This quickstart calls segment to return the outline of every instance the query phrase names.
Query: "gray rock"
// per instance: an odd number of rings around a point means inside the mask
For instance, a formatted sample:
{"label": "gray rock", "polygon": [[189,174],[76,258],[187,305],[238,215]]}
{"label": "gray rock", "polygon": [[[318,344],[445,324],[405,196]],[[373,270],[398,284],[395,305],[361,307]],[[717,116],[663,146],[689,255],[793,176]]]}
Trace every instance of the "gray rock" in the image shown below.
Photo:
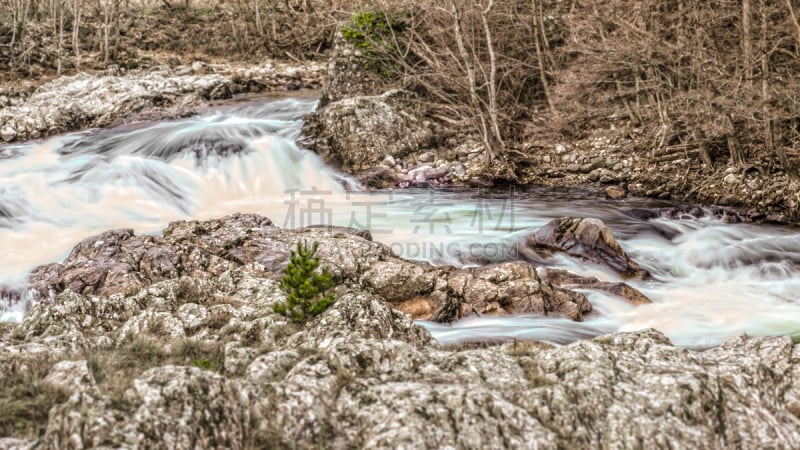
{"label": "gray rock", "polygon": [[605,189],[605,194],[607,198],[614,200],[619,200],[623,199],[627,197],[627,192],[623,188],[616,186],[610,186]]}
{"label": "gray rock", "polygon": [[566,217],[552,220],[529,236],[526,240],[527,247],[536,250],[562,251],[568,254],[604,265],[613,269],[627,277],[646,277],[647,273],[638,264],[631,260],[616,240],[611,229],[598,219],[586,219]]}
{"label": "gray rock", "polygon": [[[557,347],[541,343],[518,342],[469,350],[441,347],[409,315],[395,309],[410,300],[457,311],[466,304],[487,315],[497,311],[568,315],[581,305],[563,285],[605,289],[604,283],[549,268],[538,273],[529,263],[513,262],[466,269],[438,268],[397,258],[383,246],[348,232],[322,229],[281,230],[259,215],[235,215],[215,220],[174,222],[161,237],[113,233],[81,243],[62,275],[91,266],[96,258],[110,275],[118,266],[144,281],[135,292],[95,295],[61,291],[51,300],[38,302],[21,323],[0,329],[0,380],[13,376],[34,387],[43,382],[69,391],[69,397],[50,408],[43,435],[0,438],[0,446],[15,448],[254,448],[315,448],[437,447],[452,448],[793,448],[800,439],[800,348],[788,337],[733,337],[717,348],[697,352],[673,346],[665,336],[654,330],[612,334]],[[301,236],[320,241],[320,258],[336,272],[337,303],[304,324],[293,324],[272,310],[274,303],[285,300],[272,270],[277,254],[291,247]],[[150,244],[171,248],[197,276],[160,279],[172,272],[151,269],[158,264],[121,264],[127,253],[118,247]],[[85,356],[121,359],[126,341],[148,338],[165,359],[137,358],[135,371],[106,372],[102,382]],[[224,361],[220,368],[176,362],[178,349],[202,344],[200,358],[216,346]],[[190,257],[199,249],[233,263],[231,268],[217,275]],[[155,318],[194,333],[192,340],[172,333],[169,326],[143,326]],[[578,223],[567,228],[576,244],[600,252],[585,241]],[[122,285],[100,277],[90,290]],[[610,245],[601,226],[595,236]],[[46,370],[30,370],[36,362]]]}
{"label": "gray rock", "polygon": [[379,96],[352,97],[331,103],[307,116],[303,129],[304,138],[300,141],[302,145],[320,154],[328,160],[338,162],[344,170],[356,172],[369,169],[381,162],[387,154],[397,159],[431,145],[432,131],[421,122],[402,98],[405,94],[396,90],[387,92]]}
{"label": "gray rock", "polygon": [[91,127],[102,127],[117,123],[127,118],[142,116],[151,118],[177,116],[210,100],[229,98],[238,88],[238,84],[258,84],[266,87],[276,83],[274,89],[284,89],[289,74],[301,75],[309,83],[323,71],[323,65],[315,64],[292,66],[284,64],[273,68],[255,67],[246,69],[235,67],[216,67],[215,73],[201,74],[191,68],[176,74],[169,69],[121,74],[118,70],[107,71],[104,75],[92,75],[81,73],[71,76],[63,76],[38,87],[34,93],[24,100],[11,105],[0,105],[0,139],[6,142],[33,139],[42,136]]}
{"label": "gray rock", "polygon": [[[750,338],[737,335],[718,348],[700,352],[674,347],[663,334],[650,330],[633,333],[618,333],[559,347],[521,342],[472,350],[440,348],[423,328],[376,296],[365,292],[344,292],[330,309],[304,325],[290,325],[270,308],[281,296],[273,279],[258,277],[242,266],[196,287],[206,291],[196,298],[219,302],[224,299],[239,312],[237,330],[201,325],[210,342],[225,341],[225,375],[191,366],[160,365],[144,367],[129,380],[108,373],[105,378],[130,384],[123,401],[112,399],[106,385],[95,385],[86,362],[76,358],[87,350],[62,345],[67,334],[49,336],[24,330],[37,322],[26,319],[13,334],[26,336],[21,343],[0,346],[0,374],[22,367],[36,351],[64,348],[49,357],[62,360],[48,371],[47,379],[66,388],[90,388],[51,409],[44,436],[35,440],[4,440],[0,442],[22,448],[112,447],[229,448],[266,447],[313,447],[322,441],[329,448],[373,447],[526,448],[650,448],[668,446],[694,448],[792,448],[800,436],[800,349],[787,337]],[[73,326],[44,326],[54,334],[68,328],[87,337],[95,333],[114,339],[125,324],[120,312],[140,310],[183,317],[194,301],[178,289],[181,278],[159,282],[131,296],[85,298],[73,293],[62,293],[55,301],[38,303],[32,311],[38,318],[63,316],[62,301],[94,306],[91,320],[72,320]],[[525,265],[449,273],[448,288],[469,291],[468,283],[456,283],[469,275],[477,280],[476,291],[511,280]],[[164,336],[164,352],[178,342]],[[424,278],[424,274],[403,268],[411,277]],[[177,223],[172,232],[179,234],[187,227]],[[349,234],[350,241],[369,242]],[[251,331],[262,330],[263,339]]]}
{"label": "gray rock", "polygon": [[431,152],[425,152],[418,156],[418,161],[422,163],[431,163],[435,160],[435,155]]}

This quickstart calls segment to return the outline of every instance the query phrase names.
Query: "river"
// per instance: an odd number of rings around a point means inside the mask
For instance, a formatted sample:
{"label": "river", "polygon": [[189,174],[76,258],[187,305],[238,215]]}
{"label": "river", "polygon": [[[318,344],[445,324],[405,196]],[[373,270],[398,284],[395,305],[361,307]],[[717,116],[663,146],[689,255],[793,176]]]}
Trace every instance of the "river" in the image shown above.
{"label": "river", "polygon": [[[676,345],[697,348],[713,346],[738,333],[800,336],[800,235],[796,229],[778,226],[728,223],[714,214],[672,216],[662,212],[672,204],[644,199],[606,200],[597,191],[559,188],[428,189],[364,192],[354,179],[325,165],[316,155],[295,146],[304,115],[315,107],[316,100],[299,98],[233,104],[207,110],[192,118],[73,133],[38,142],[0,146],[0,285],[23,290],[26,274],[36,265],[62,260],[79,240],[107,229],[129,227],[140,233],[158,233],[169,221],[188,218],[212,218],[235,212],[255,212],[271,218],[277,225],[291,227],[322,223],[369,228],[376,240],[391,246],[399,256],[441,264],[470,265],[525,257],[514,253],[514,243],[552,218],[566,216],[599,218],[611,226],[626,252],[653,275],[651,280],[629,282],[652,299],[653,304],[634,307],[617,298],[586,290],[598,313],[581,323],[555,318],[528,316],[472,318],[449,325],[422,322],[441,343],[514,339],[538,339],[562,343],[619,330],[628,331],[652,327],[664,332]],[[558,255],[534,262],[614,281],[617,276],[603,268]],[[31,303],[0,298],[0,321],[19,321]]]}

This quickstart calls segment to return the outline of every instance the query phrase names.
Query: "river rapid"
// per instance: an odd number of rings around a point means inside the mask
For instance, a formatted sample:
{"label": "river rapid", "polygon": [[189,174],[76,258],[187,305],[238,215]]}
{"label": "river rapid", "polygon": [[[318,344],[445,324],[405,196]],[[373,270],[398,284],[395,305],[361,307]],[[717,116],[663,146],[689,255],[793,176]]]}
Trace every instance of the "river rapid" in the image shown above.
{"label": "river rapid", "polygon": [[9,288],[0,292],[0,321],[20,321],[31,302],[12,293],[23,291],[26,274],[37,265],[62,260],[76,243],[91,235],[113,228],[133,228],[138,233],[159,233],[169,221],[188,218],[207,219],[235,212],[253,212],[269,217],[279,226],[294,227],[323,223],[371,229],[374,239],[389,245],[400,256],[439,264],[468,265],[528,257],[536,264],[562,268],[612,281],[619,278],[609,270],[564,256],[540,257],[515,253],[515,243],[552,218],[567,216],[600,218],[610,226],[628,254],[653,275],[651,280],[628,282],[653,300],[653,304],[634,307],[615,297],[585,290],[597,313],[581,323],[555,318],[528,316],[470,318],[451,325],[422,322],[442,344],[515,339],[536,339],[563,343],[611,332],[655,328],[663,332],[677,345],[696,348],[711,347],[736,334],[800,336],[800,234],[797,229],[765,225],[728,223],[715,214],[665,214],[671,204],[644,199],[606,200],[596,191],[556,188],[434,189],[411,189],[366,193],[354,179],[327,166],[314,154],[295,146],[304,115],[316,107],[315,99],[278,99],[218,107],[192,118],[73,133],[38,142],[0,146],[0,284]]}

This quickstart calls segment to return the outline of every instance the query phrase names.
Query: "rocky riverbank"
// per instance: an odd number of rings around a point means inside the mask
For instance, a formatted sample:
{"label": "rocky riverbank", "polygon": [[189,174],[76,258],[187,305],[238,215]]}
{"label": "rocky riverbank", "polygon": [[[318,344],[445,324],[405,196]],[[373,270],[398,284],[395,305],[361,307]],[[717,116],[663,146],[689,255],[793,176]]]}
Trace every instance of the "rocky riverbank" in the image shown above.
{"label": "rocky riverbank", "polygon": [[[675,444],[708,448],[791,448],[800,437],[800,349],[787,338],[734,337],[721,346],[701,353],[675,347],[659,332],[618,333],[561,347],[523,342],[491,346],[442,348],[402,310],[438,309],[439,319],[496,300],[501,307],[563,315],[586,311],[569,291],[541,279],[533,269],[519,279],[526,263],[510,263],[465,270],[437,268],[400,259],[362,232],[345,228],[282,230],[256,215],[236,215],[203,222],[173,222],[161,236],[137,236],[128,230],[112,231],[83,241],[62,264],[45,266],[30,276],[36,289],[47,296],[19,323],[0,327],[0,435],[2,448],[69,448],[167,445],[171,448],[349,448],[356,447],[665,448]],[[273,312],[272,304],[286,300],[276,281],[292,247],[299,238],[320,242],[319,255],[337,281],[335,305],[303,326]],[[581,233],[560,241],[586,241]],[[463,298],[454,286],[463,285]]]}
{"label": "rocky riverbank", "polygon": [[165,119],[190,115],[211,101],[228,99],[237,94],[277,92],[305,89],[316,89],[320,87],[325,65],[320,63],[297,64],[275,63],[253,66],[195,63],[188,66],[169,67],[163,66],[121,73],[116,66],[97,74],[82,73],[72,76],[65,76],[35,87],[0,90],[0,140],[10,142],[41,138],[60,133],[88,128],[104,127],[132,121]]}
{"label": "rocky riverbank", "polygon": [[508,153],[492,159],[486,152],[480,139],[468,124],[448,121],[428,111],[423,100],[364,69],[368,62],[360,52],[342,39],[337,39],[323,86],[321,108],[308,116],[301,143],[358,177],[367,185],[377,188],[438,185],[490,186],[496,184],[568,186],[591,186],[606,189],[610,198],[623,198],[629,195],[689,202],[728,208],[741,219],[779,223],[800,223],[800,182],[784,172],[769,170],[762,165],[731,165],[719,158],[709,166],[698,158],[698,150],[690,147],[673,147],[644,154],[630,150],[646,146],[637,132],[608,120],[608,128],[593,129],[585,138],[571,139],[554,136],[534,136],[523,142],[509,144]]}

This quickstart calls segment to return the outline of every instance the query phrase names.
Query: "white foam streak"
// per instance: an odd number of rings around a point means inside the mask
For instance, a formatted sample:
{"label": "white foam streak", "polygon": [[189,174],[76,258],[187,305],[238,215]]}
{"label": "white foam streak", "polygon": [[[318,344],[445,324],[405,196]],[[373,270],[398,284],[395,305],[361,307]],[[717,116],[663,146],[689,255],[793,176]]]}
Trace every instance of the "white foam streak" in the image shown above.
{"label": "white foam streak", "polygon": [[[586,291],[598,314],[581,324],[562,319],[524,316],[469,319],[452,325],[426,324],[442,343],[489,339],[544,339],[559,343],[620,329],[629,331],[652,327],[665,332],[676,344],[698,347],[713,345],[736,333],[800,335],[800,237],[795,229],[724,223],[713,218],[645,221],[623,212],[633,199],[611,203],[584,195],[571,198],[567,190],[529,191],[509,206],[507,194],[482,196],[477,191],[441,193],[434,199],[426,189],[376,193],[346,192],[345,186],[356,187],[355,181],[327,167],[316,155],[297,148],[293,142],[299,132],[302,115],[314,107],[314,101],[283,100],[259,105],[249,105],[186,120],[67,135],[38,144],[17,145],[0,153],[11,157],[0,161],[0,284],[22,291],[26,273],[39,264],[62,260],[73,246],[86,237],[113,228],[133,228],[139,233],[156,232],[173,220],[189,218],[206,219],[236,212],[263,214],[282,226],[297,227],[321,222],[371,228],[375,239],[389,245],[400,256],[442,264],[473,265],[516,258],[515,242],[556,215],[597,217],[609,223],[631,256],[654,275],[651,281],[629,281],[653,300],[654,304],[634,307],[610,295]],[[535,261],[609,281],[620,281],[609,269],[557,254]],[[27,303],[15,300],[11,311],[1,309],[10,302],[0,299],[0,320],[19,320]]]}

